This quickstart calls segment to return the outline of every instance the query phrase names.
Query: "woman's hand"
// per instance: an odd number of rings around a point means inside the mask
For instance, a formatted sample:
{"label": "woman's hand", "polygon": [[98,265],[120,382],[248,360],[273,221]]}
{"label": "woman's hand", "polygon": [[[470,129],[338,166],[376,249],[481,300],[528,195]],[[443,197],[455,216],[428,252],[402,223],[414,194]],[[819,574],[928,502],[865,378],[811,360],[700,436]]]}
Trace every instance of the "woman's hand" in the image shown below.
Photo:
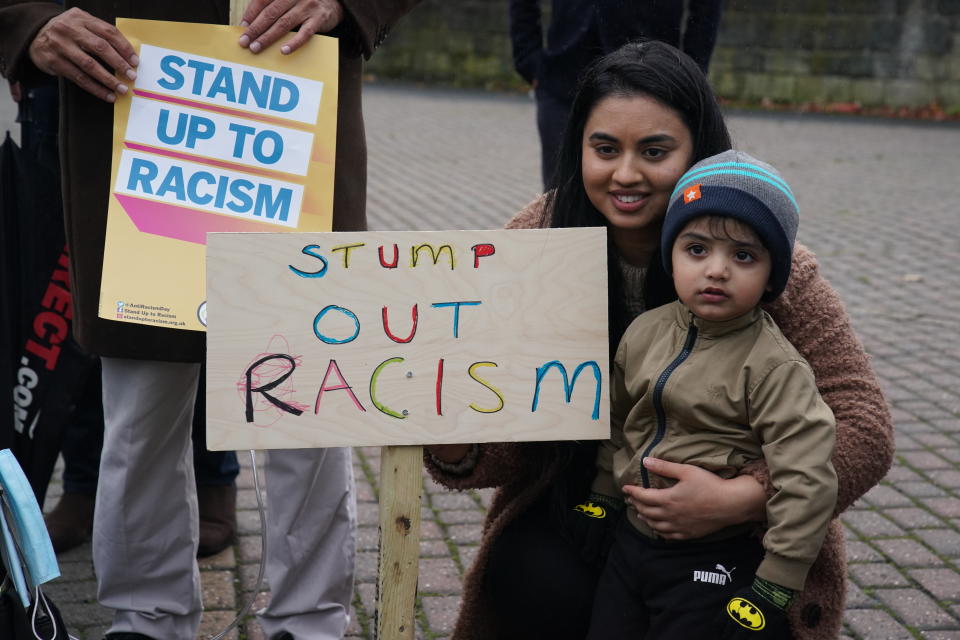
{"label": "woman's hand", "polygon": [[316,33],[327,33],[339,25],[343,18],[344,10],[339,0],[252,0],[244,13],[241,24],[246,30],[239,39],[239,46],[248,48],[252,53],[258,53],[295,29],[300,29],[280,47],[283,54],[289,54],[301,47]]}
{"label": "woman's hand", "polygon": [[727,480],[696,466],[675,463],[648,457],[643,460],[648,472],[678,480],[675,485],[667,489],[647,489],[631,485],[624,486],[623,490],[627,501],[650,527],[664,538],[679,540],[699,538],[731,525],[765,520],[765,506],[767,498],[760,484],[751,476],[740,476]]}
{"label": "woman's hand", "polygon": [[117,79],[109,70],[104,68],[101,63],[130,80],[137,78],[134,68],[139,61],[132,46],[116,27],[78,8],[71,8],[48,21],[39,31],[29,46],[29,58],[39,70],[51,75],[63,77],[89,93],[107,102],[115,102],[117,94],[125,94],[129,88]]}

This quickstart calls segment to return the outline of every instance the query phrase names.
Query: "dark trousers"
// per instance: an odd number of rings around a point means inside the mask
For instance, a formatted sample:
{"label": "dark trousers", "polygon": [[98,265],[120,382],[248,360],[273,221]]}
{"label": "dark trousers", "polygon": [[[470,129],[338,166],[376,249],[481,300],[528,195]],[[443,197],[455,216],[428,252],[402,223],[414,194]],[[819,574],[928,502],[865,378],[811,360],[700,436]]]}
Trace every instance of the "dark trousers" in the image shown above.
{"label": "dark trousers", "polygon": [[541,168],[544,191],[555,188],[554,177],[559,153],[570,110],[571,104],[540,90],[536,90],[537,123],[541,144]]}
{"label": "dark trousers", "polygon": [[502,625],[490,640],[583,640],[589,624],[591,604],[601,566],[584,561],[578,551],[561,533],[555,517],[550,517],[546,504],[539,504],[510,524],[491,548],[486,569],[483,590],[493,610],[492,617]]}
{"label": "dark trousers", "polygon": [[648,538],[636,530],[625,518],[620,524],[605,567],[598,583],[587,640],[628,640],[679,638],[686,640],[714,640],[719,623],[723,620],[725,605],[736,592],[750,585],[764,553],[760,540],[753,536],[743,535],[718,541],[668,541]]}

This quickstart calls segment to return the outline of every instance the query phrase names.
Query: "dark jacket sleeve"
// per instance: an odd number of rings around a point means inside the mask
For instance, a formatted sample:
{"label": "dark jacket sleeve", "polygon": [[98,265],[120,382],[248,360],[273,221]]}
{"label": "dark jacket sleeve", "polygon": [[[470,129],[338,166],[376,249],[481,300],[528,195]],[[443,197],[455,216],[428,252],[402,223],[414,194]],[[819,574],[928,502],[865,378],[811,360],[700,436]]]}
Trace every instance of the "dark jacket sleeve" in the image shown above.
{"label": "dark jacket sleeve", "polygon": [[402,16],[411,10],[420,0],[341,0],[345,10],[344,22],[331,34],[344,39],[352,39],[351,52],[369,59],[376,48],[382,44],[390,30]]}
{"label": "dark jacket sleeve", "polygon": [[[784,334],[811,366],[822,398],[833,411],[836,421],[836,442],[832,460],[838,479],[836,514],[844,511],[882,479],[892,463],[894,447],[892,420],[878,380],[860,341],[855,334],[837,293],[820,274],[816,259],[808,249],[798,244],[795,250],[792,270],[786,292],[767,308]],[[766,465],[762,462],[744,468],[766,488],[769,496],[774,492]]]}
{"label": "dark jacket sleeve", "polygon": [[543,49],[543,34],[540,4],[539,0],[511,0],[509,11],[509,28],[515,70],[531,85],[537,77]]}
{"label": "dark jacket sleeve", "polygon": [[32,63],[29,57],[29,47],[37,33],[50,19],[64,10],[59,4],[51,2],[16,2],[8,0],[0,0],[0,74],[12,81],[27,79],[33,74],[40,73]]}

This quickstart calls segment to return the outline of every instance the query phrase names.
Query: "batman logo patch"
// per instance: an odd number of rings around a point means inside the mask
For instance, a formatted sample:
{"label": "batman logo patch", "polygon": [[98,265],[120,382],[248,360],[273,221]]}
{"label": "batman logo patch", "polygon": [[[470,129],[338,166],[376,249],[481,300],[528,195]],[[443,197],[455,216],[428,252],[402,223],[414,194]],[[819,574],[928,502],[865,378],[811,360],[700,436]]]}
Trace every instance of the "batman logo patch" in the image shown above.
{"label": "batman logo patch", "polygon": [[756,606],[746,599],[739,597],[735,597],[728,602],[726,609],[731,618],[743,627],[750,630],[759,631],[765,627],[765,619],[761,611]]}
{"label": "batman logo patch", "polygon": [[606,513],[604,508],[591,502],[587,502],[574,506],[573,510],[580,512],[590,517],[600,519],[605,517]]}

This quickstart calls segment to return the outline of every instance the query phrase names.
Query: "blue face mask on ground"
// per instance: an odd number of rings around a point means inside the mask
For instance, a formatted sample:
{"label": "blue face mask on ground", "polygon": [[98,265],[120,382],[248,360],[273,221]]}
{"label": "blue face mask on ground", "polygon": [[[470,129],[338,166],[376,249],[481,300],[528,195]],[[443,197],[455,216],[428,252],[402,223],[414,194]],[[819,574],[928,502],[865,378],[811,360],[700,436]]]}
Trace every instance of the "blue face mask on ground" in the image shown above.
{"label": "blue face mask on ground", "polygon": [[25,608],[29,606],[36,588],[60,575],[56,557],[44,523],[41,511],[31,488],[19,464],[9,449],[0,450],[0,501],[2,508],[0,515],[0,533],[3,537],[0,549],[9,576]]}

